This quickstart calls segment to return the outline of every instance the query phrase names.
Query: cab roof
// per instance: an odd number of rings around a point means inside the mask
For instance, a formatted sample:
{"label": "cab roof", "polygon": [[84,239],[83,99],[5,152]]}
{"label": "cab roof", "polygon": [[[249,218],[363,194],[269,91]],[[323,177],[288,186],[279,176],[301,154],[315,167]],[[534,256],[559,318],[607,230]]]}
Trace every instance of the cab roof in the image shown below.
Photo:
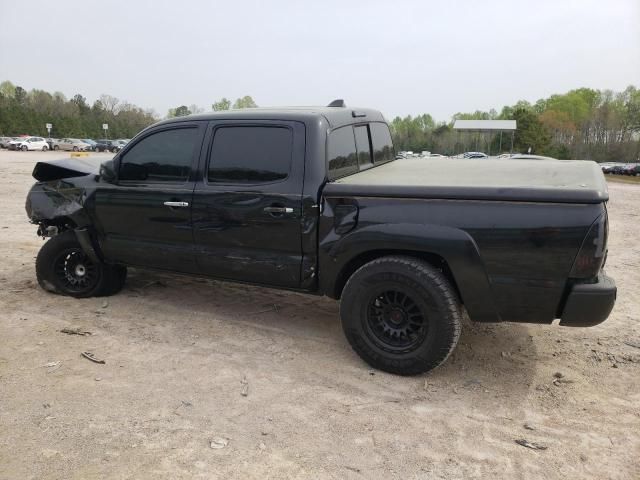
{"label": "cab roof", "polygon": [[322,116],[332,129],[345,125],[361,122],[387,122],[379,111],[371,109],[356,107],[319,107],[263,107],[221,111],[170,118],[157,123],[157,125],[179,122],[200,121],[231,120],[281,120],[311,122]]}

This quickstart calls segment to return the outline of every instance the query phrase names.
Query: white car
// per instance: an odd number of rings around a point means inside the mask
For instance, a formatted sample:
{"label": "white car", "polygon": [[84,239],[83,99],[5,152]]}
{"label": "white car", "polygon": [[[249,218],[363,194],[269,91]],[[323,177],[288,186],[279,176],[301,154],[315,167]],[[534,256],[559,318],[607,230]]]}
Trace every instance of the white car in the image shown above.
{"label": "white car", "polygon": [[43,137],[23,137],[9,142],[8,148],[12,150],[20,150],[24,151],[31,150],[38,150],[47,151],[50,147]]}
{"label": "white car", "polygon": [[58,150],[77,151],[88,151],[92,150],[92,146],[78,139],[74,139],[64,138],[55,143],[54,144],[54,150]]}

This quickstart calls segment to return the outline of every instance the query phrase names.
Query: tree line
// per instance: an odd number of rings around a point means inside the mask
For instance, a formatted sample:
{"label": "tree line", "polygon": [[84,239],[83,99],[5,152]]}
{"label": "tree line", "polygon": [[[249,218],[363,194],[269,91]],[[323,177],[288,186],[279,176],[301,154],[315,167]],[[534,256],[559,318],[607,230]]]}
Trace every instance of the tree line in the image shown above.
{"label": "tree line", "polygon": [[[218,111],[233,109],[254,108],[259,107],[257,105],[251,96],[245,96],[235,100],[233,103],[225,97],[215,102],[211,106],[211,110]],[[178,107],[169,109],[167,115],[168,118],[190,115],[204,112],[205,110],[193,104],[188,107],[185,104]]]}
{"label": "tree line", "polygon": [[511,106],[504,106],[499,113],[495,110],[455,114],[450,122],[436,123],[429,114],[394,118],[391,125],[396,150],[423,151],[452,155],[471,150],[479,150],[493,154],[509,152],[511,148],[511,134],[464,133],[453,129],[455,119],[472,119],[479,120],[512,119],[518,121],[513,141],[513,152],[529,152],[564,159],[589,159],[599,161],[640,161],[640,90],[631,85],[621,92],[583,88],[541,99],[534,103],[522,100]]}
{"label": "tree line", "polygon": [[[495,110],[455,114],[449,122],[436,122],[430,114],[394,118],[390,124],[396,150],[427,151],[451,155],[471,150],[479,150],[493,154],[509,152],[511,148],[511,134],[462,133],[453,129],[455,119],[516,119],[517,127],[513,140],[513,152],[528,152],[565,159],[590,159],[598,161],[640,161],[640,90],[631,85],[621,92],[583,88],[541,99],[534,103],[522,100],[513,105],[502,107],[499,113]],[[101,124],[108,123],[108,138],[130,138],[147,126],[160,119],[153,110],[146,110],[109,95],[102,95],[90,106],[84,96],[77,94],[68,100],[62,92],[51,93],[36,89],[28,91],[5,80],[0,85],[0,136],[10,136],[22,134],[46,135],[45,123],[53,124],[51,135],[56,137],[101,138],[104,134]],[[245,96],[232,101],[224,97],[210,105],[212,111],[258,107],[252,96]],[[167,111],[167,117],[182,116],[205,111],[196,105],[181,105]]]}
{"label": "tree line", "polygon": [[158,120],[153,110],[145,110],[110,95],[102,95],[92,105],[88,104],[86,98],[79,93],[69,99],[61,92],[50,93],[43,90],[35,89],[28,91],[8,81],[3,81],[0,85],[0,136],[11,136],[25,134],[47,136],[46,123],[52,124],[51,136],[56,137],[89,138],[103,138],[105,133],[101,125],[108,124],[107,137],[112,138],[130,138],[142,129]]}

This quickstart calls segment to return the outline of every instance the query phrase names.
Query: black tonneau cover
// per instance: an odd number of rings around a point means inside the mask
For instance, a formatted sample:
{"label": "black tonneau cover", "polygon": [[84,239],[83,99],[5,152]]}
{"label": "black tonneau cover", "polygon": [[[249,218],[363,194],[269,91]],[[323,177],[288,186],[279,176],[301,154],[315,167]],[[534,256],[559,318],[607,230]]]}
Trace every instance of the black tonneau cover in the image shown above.
{"label": "black tonneau cover", "polygon": [[589,161],[523,160],[501,159],[429,159],[416,158],[412,159],[401,159],[348,176],[327,184],[324,190],[324,196],[356,196],[504,201],[570,203],[600,203],[608,200],[608,192],[605,178],[597,163]]}

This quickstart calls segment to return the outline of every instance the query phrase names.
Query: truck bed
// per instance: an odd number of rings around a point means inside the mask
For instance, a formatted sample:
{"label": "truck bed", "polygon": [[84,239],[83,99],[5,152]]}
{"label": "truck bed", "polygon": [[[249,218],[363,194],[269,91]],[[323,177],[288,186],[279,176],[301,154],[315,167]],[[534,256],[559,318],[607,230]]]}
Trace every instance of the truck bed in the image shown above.
{"label": "truck bed", "polygon": [[508,201],[568,203],[600,203],[608,200],[608,192],[605,178],[597,164],[591,161],[516,160],[510,159],[427,159],[416,158],[396,160],[337,180],[326,185],[324,196],[346,196],[391,197]]}

